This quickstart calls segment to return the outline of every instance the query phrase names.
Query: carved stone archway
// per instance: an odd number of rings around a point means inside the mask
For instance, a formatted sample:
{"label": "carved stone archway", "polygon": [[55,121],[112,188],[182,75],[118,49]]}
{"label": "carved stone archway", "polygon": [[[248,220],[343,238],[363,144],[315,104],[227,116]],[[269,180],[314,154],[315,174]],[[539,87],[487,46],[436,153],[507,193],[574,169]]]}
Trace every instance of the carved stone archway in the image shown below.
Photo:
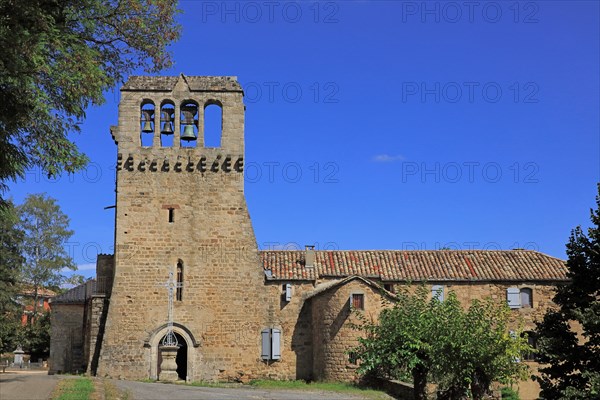
{"label": "carved stone archway", "polygon": [[[149,362],[149,379],[156,380],[158,379],[158,370],[159,348],[161,340],[166,334],[168,329],[167,324],[165,324],[153,331],[143,345],[149,353],[147,358]],[[184,326],[177,323],[173,323],[173,331],[185,340],[187,348],[187,380],[191,380],[194,375],[194,372],[196,353],[195,349],[200,346],[190,331]]]}

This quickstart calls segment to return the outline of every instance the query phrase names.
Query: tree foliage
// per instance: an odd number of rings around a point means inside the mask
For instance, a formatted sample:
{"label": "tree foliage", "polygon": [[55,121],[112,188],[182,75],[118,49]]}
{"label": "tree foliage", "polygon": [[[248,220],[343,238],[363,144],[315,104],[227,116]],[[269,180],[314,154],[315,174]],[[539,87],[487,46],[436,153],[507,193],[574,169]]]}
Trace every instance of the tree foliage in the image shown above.
{"label": "tree foliage", "polygon": [[6,182],[23,175],[27,167],[39,166],[50,176],[66,171],[73,172],[86,165],[87,159],[68,138],[68,133],[80,131],[78,124],[85,116],[85,111],[89,104],[97,105],[103,102],[103,92],[123,80],[124,76],[138,68],[143,68],[148,72],[156,72],[173,64],[166,46],[179,37],[180,27],[175,21],[177,2],[169,0],[30,0],[26,1],[0,0],[0,47],[3,51],[0,63],[0,196],[6,189]]}
{"label": "tree foliage", "polygon": [[[586,235],[579,226],[572,231],[567,246],[567,263],[569,283],[558,288],[553,300],[559,308],[548,311],[537,327],[539,361],[548,365],[540,369],[538,380],[541,386],[541,396],[547,399],[598,399],[600,395],[600,216],[600,184],[598,184],[597,209],[591,211],[592,226]],[[578,329],[582,335],[577,334]]]}
{"label": "tree foliage", "polygon": [[20,308],[15,299],[19,289],[18,282],[19,276],[23,262],[23,258],[21,255],[21,248],[23,241],[23,233],[17,228],[18,220],[12,202],[7,202],[7,207],[0,210],[0,353],[14,350],[15,341],[20,319]]}
{"label": "tree foliage", "polygon": [[40,288],[60,285],[64,278],[60,271],[66,268],[75,270],[76,266],[64,247],[65,242],[72,236],[73,231],[69,230],[69,219],[61,210],[55,199],[49,197],[43,194],[33,194],[28,196],[23,204],[18,207],[18,211],[20,218],[19,227],[24,233],[22,253],[25,260],[21,276],[23,281],[33,287],[34,293],[34,315],[37,311],[38,293]]}
{"label": "tree foliage", "polygon": [[382,311],[378,322],[370,322],[363,319],[359,328],[365,332],[365,336],[359,339],[359,346],[352,351],[360,361],[359,372],[386,378],[401,379],[411,375],[414,385],[415,399],[426,399],[426,385],[429,380],[438,384],[439,398],[459,399],[469,394],[475,399],[480,399],[487,394],[493,381],[510,382],[526,378],[527,366],[517,361],[522,354],[531,350],[527,343],[527,338],[520,335],[520,329],[511,334],[508,327],[512,314],[506,304],[498,304],[489,299],[482,301],[474,300],[468,310],[464,310],[452,291],[444,302],[430,297],[428,290],[421,285],[413,295],[406,289],[398,293],[398,299],[393,306]]}
{"label": "tree foliage", "polygon": [[50,332],[51,328],[50,321],[50,312],[44,312],[30,324],[20,327],[18,334],[18,340],[24,351],[31,355],[31,360],[34,361],[40,358],[46,359],[49,357],[50,339]]}

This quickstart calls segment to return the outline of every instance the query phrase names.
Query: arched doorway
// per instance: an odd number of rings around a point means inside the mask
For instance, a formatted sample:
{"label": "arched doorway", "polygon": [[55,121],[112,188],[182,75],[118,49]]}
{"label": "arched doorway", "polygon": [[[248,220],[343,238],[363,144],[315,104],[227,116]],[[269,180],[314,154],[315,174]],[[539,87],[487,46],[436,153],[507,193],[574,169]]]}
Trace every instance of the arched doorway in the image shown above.
{"label": "arched doorway", "polygon": [[[184,379],[193,380],[196,375],[194,370],[197,359],[197,348],[201,345],[195,339],[193,335],[188,328],[178,323],[173,323],[173,330],[177,339],[179,347],[176,359],[178,367],[177,371],[179,379],[186,380]],[[160,370],[161,358],[161,353],[159,350],[160,345],[168,330],[166,323],[151,333],[145,341],[144,347],[147,349],[148,371],[148,377],[153,380],[158,380]]]}
{"label": "arched doorway", "polygon": [[[179,333],[175,332],[179,347],[176,358],[178,379],[186,381],[188,376],[187,370],[188,362],[188,346],[186,341]],[[161,353],[159,348],[158,353],[156,371],[157,369],[157,376],[160,376],[162,359]],[[165,336],[163,336],[158,343],[161,343]]]}

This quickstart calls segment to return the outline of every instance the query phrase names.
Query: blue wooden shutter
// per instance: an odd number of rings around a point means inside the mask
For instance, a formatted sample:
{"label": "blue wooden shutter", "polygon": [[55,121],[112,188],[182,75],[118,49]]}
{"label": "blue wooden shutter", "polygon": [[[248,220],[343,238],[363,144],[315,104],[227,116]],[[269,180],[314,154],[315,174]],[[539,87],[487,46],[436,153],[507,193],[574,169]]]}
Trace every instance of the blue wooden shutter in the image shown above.
{"label": "blue wooden shutter", "polygon": [[513,309],[520,308],[521,306],[520,292],[518,288],[512,287],[508,288],[507,289],[507,302],[509,307]]}
{"label": "blue wooden shutter", "polygon": [[444,301],[444,286],[440,285],[433,285],[432,288],[432,296],[433,298],[437,298],[440,301]]}
{"label": "blue wooden shutter", "polygon": [[271,359],[275,360],[279,360],[281,357],[281,330],[274,328],[272,329],[271,342],[272,346]]}
{"label": "blue wooden shutter", "polygon": [[263,329],[261,332],[261,338],[262,346],[261,357],[263,360],[267,360],[271,359],[271,348],[270,333],[270,329],[266,328],[268,329]]}
{"label": "blue wooden shutter", "polygon": [[292,288],[291,284],[287,283],[289,284],[285,284],[285,299],[287,302],[291,301],[292,295]]}

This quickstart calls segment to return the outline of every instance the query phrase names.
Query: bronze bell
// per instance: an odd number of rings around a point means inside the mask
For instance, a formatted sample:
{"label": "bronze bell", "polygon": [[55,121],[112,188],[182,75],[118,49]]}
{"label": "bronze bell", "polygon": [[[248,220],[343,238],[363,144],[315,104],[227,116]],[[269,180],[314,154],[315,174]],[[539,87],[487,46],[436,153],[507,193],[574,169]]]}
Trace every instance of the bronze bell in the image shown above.
{"label": "bronze bell", "polygon": [[142,131],[142,132],[146,133],[150,133],[154,132],[154,130],[151,123],[153,115],[153,111],[151,110],[142,110],[142,115],[141,122],[143,122]]}
{"label": "bronze bell", "polygon": [[184,130],[181,136],[181,140],[188,141],[192,141],[197,140],[196,134],[195,134],[193,125],[184,125]]}
{"label": "bronze bell", "polygon": [[169,135],[173,134],[173,125],[171,121],[171,112],[170,110],[164,111],[163,109],[161,121],[163,125],[161,132],[162,134]]}
{"label": "bronze bell", "polygon": [[173,127],[171,122],[165,122],[161,131],[162,134],[169,135],[173,134]]}

